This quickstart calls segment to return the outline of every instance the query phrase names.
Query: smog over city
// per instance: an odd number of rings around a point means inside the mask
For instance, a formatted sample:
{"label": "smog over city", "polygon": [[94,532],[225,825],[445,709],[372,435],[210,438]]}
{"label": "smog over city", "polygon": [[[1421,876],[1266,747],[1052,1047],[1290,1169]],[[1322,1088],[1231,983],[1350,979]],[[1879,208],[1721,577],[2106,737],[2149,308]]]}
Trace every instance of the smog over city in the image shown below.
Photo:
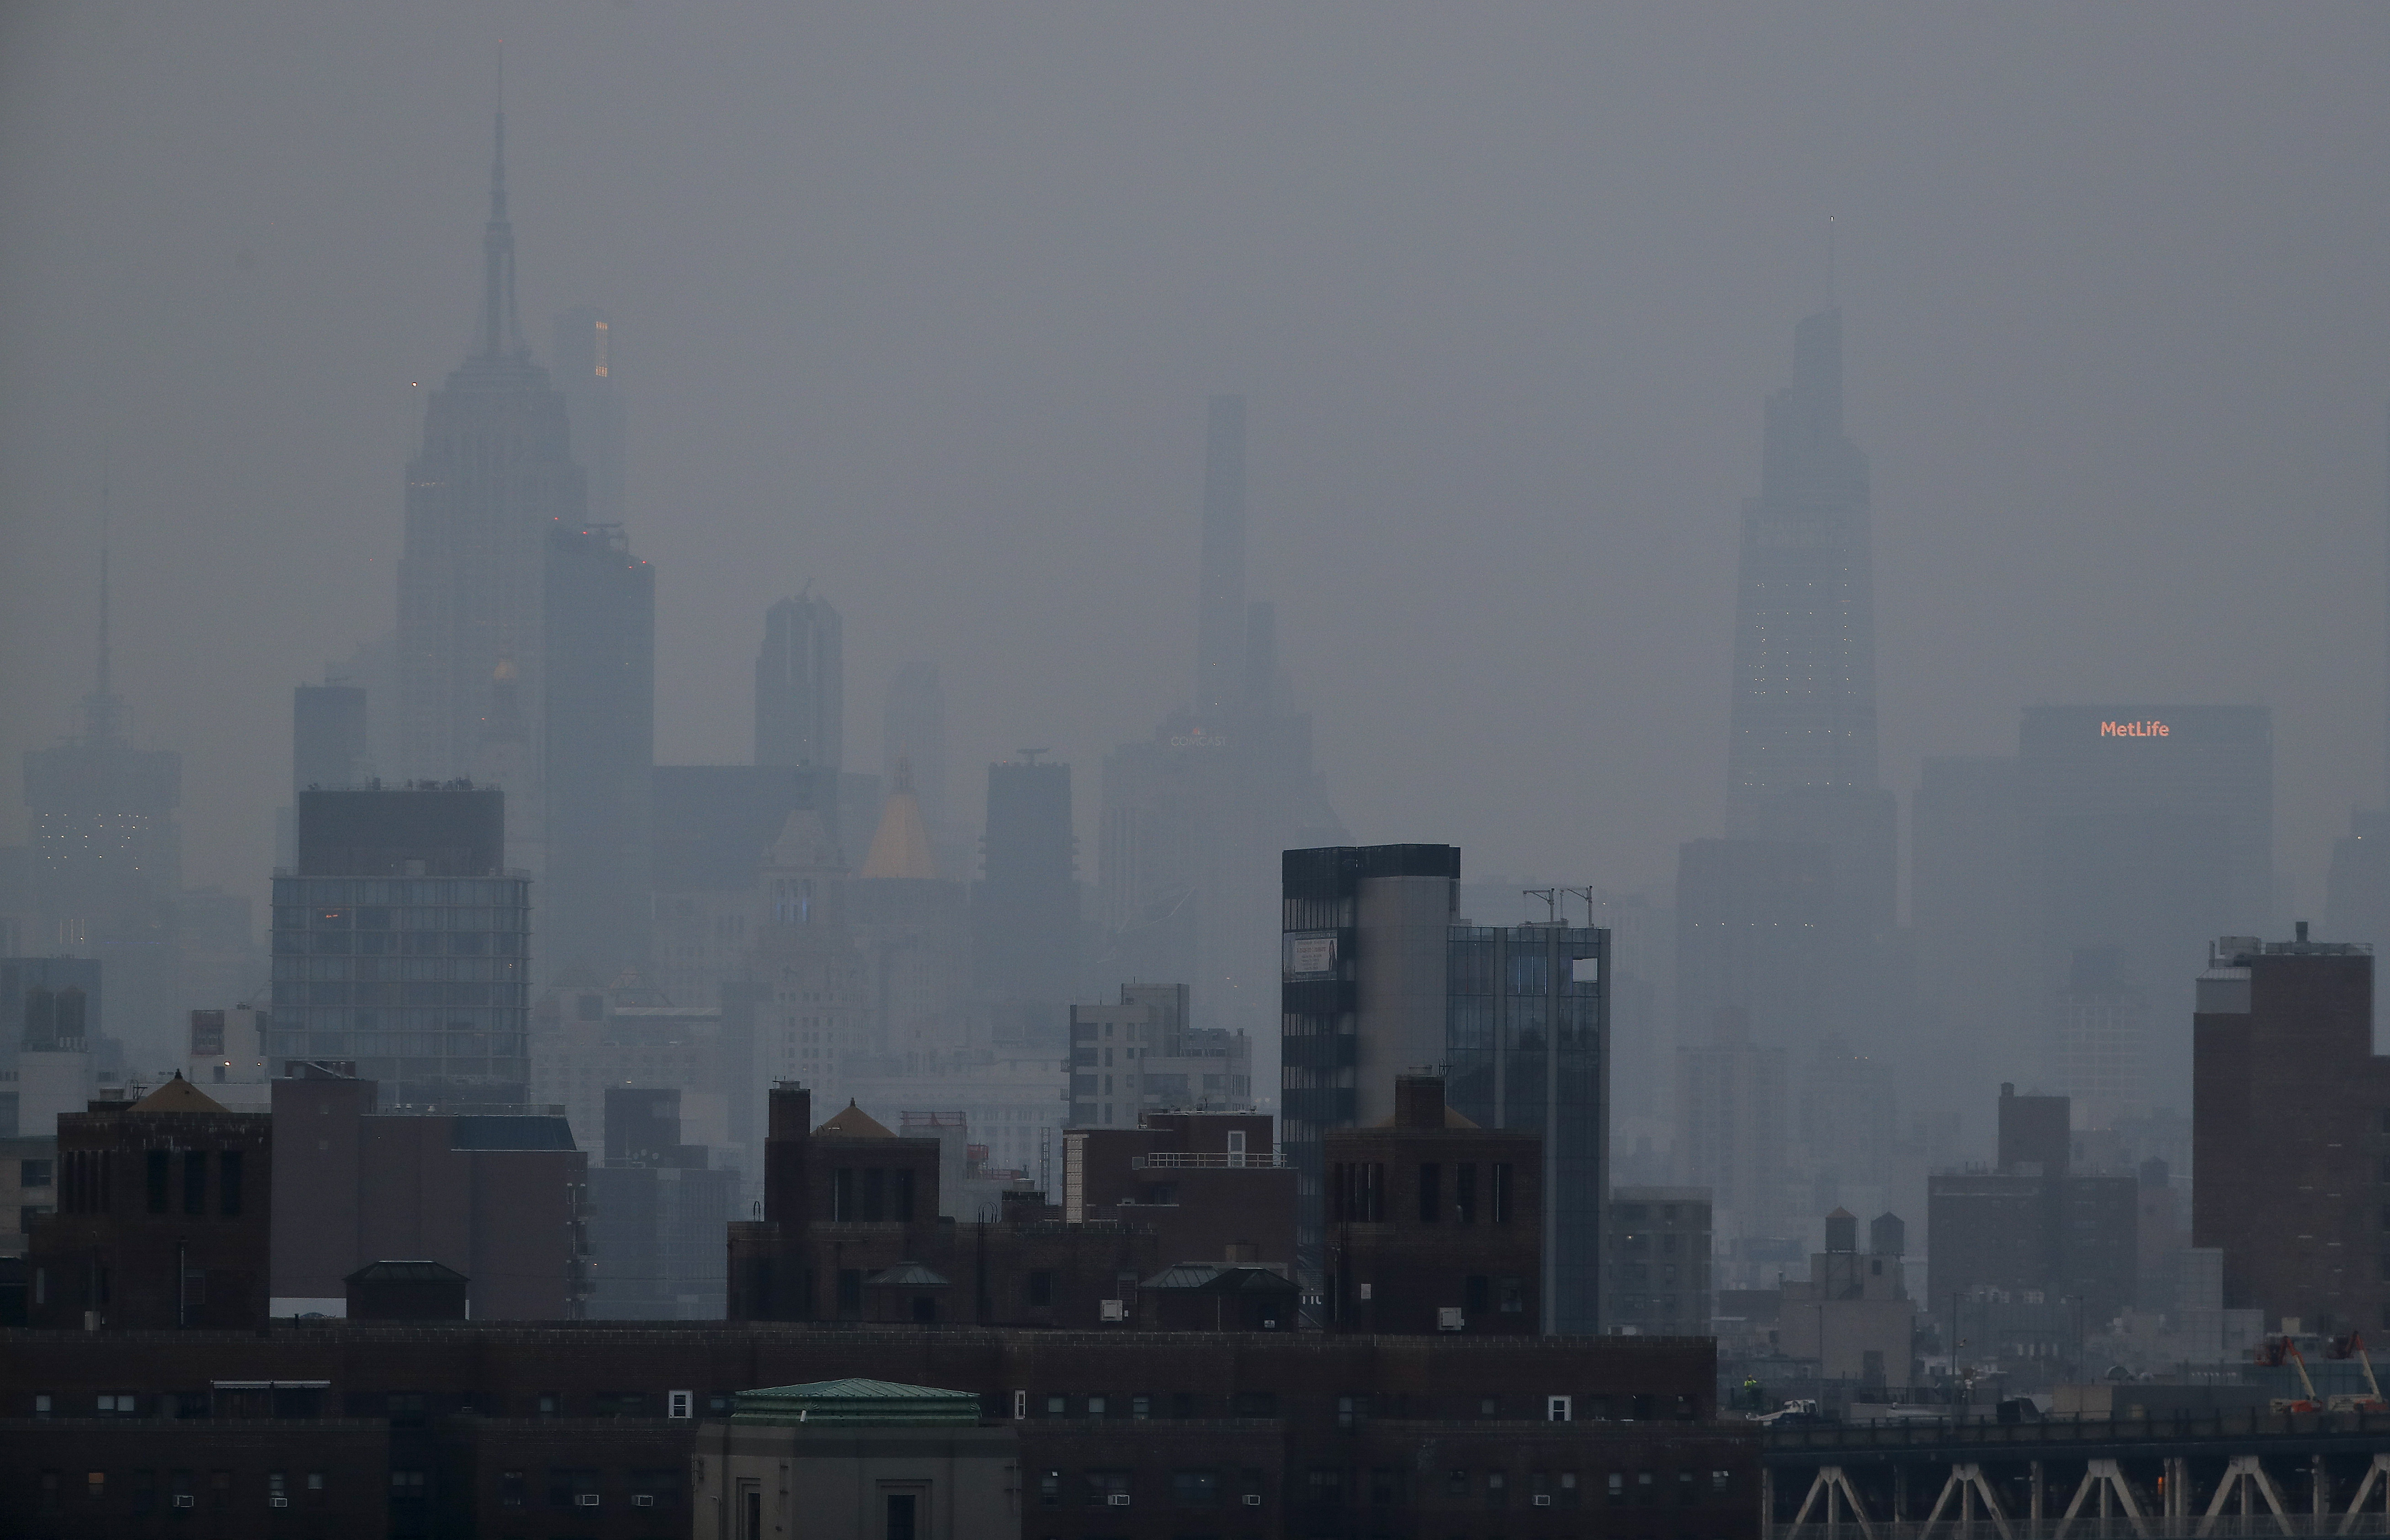
{"label": "smog over city", "polygon": [[[25,1],[0,21],[0,1328],[600,1320],[1420,1335],[1465,1367],[1481,1333],[1703,1343],[1632,1367],[1590,1341],[1574,1389],[1488,1377],[1480,1413],[1549,1422],[1916,1415],[2114,1416],[2101,1384],[2171,1374],[2181,1415],[2389,1416],[2356,1334],[2390,1328],[2390,1058],[2377,1057],[2372,955],[2390,921],[2390,12],[2368,6],[662,6],[654,0],[168,8]],[[617,1451],[644,1508],[699,1500],[761,1534],[732,1426],[876,1425],[900,1391],[957,1427],[1124,1415],[1124,1381],[1057,1392],[792,1348],[775,1378],[536,1411],[685,1421],[681,1444]],[[1811,1515],[1745,1429],[1684,1464],[1680,1500],[1798,1530]],[[1179,1506],[1279,1507],[1277,1478],[1224,1445],[1155,1476]],[[1305,1418],[1297,1390],[1178,1390],[1156,1377],[1182,1418]],[[391,1453],[392,1533],[469,1499]],[[1435,1499],[1577,1505],[1537,1467]],[[1811,1495],[1897,1522],[1925,1516],[1833,1469]],[[1087,1467],[1086,1505],[1149,1504],[1139,1474]],[[400,1203],[401,1145],[457,1155]],[[546,1490],[594,1508],[613,1488],[562,1464]],[[917,1509],[891,1496],[869,1534],[915,1540]],[[93,1516],[153,1489],[90,1476]],[[1396,1393],[1354,1380],[1340,1427]]]}

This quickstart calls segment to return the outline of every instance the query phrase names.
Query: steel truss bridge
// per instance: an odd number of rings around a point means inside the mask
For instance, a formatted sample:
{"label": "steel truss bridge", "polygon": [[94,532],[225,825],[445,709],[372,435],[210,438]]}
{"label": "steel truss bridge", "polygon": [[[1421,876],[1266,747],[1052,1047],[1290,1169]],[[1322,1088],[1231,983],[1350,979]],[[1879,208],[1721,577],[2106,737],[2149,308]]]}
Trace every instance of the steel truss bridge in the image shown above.
{"label": "steel truss bridge", "polygon": [[2232,1411],[2147,1419],[1772,1426],[1764,1437],[1762,1474],[1763,1540],[2319,1540],[2347,1535],[2390,1540],[2390,1413]]}

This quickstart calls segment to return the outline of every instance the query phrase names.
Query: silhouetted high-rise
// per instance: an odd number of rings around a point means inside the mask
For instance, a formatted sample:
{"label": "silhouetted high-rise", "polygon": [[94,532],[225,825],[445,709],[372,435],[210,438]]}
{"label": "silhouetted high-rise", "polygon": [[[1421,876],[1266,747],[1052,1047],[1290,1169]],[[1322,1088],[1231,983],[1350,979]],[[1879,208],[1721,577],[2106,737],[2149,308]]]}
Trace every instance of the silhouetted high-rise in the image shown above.
{"label": "silhouetted high-rise", "polygon": [[646,959],[650,893],[649,828],[654,748],[654,571],[630,554],[621,527],[598,525],[552,533],[546,579],[546,879],[544,922],[551,973],[573,969],[591,982],[603,982]]}
{"label": "silhouetted high-rise", "polygon": [[1735,672],[1729,741],[1729,829],[1755,833],[1760,808],[1769,798],[1792,789],[1821,786],[1874,789],[1878,779],[1869,462],[1844,432],[1841,313],[1831,310],[1805,318],[1795,329],[1793,382],[1767,398],[1760,494],[1743,511],[1736,617]]}
{"label": "silhouetted high-rise", "polygon": [[540,781],[546,668],[545,567],[551,531],[584,528],[586,519],[585,475],[572,456],[565,398],[530,354],[516,311],[514,248],[504,180],[504,116],[500,113],[484,248],[484,289],[473,353],[430,397],[421,450],[407,467],[406,529],[399,572],[400,776],[442,780],[464,776],[502,785],[515,798],[516,866],[543,865],[535,841],[546,831]]}
{"label": "silhouetted high-rise", "polygon": [[809,765],[838,771],[843,766],[843,674],[842,622],[828,599],[806,594],[779,600],[767,610],[765,639],[755,665],[754,722],[754,762],[760,765]]}

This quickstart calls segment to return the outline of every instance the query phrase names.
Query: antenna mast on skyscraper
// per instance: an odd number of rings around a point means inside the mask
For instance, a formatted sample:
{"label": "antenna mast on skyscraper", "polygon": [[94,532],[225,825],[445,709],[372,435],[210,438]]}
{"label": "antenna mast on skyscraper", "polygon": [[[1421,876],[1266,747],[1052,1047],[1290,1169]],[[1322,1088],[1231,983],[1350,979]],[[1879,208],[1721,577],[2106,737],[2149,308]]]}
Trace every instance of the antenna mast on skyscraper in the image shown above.
{"label": "antenna mast on skyscraper", "polygon": [[97,612],[96,688],[85,701],[87,737],[95,742],[112,738],[119,725],[121,704],[113,693],[110,615],[110,529],[111,510],[108,444],[103,441],[100,493],[101,543]]}

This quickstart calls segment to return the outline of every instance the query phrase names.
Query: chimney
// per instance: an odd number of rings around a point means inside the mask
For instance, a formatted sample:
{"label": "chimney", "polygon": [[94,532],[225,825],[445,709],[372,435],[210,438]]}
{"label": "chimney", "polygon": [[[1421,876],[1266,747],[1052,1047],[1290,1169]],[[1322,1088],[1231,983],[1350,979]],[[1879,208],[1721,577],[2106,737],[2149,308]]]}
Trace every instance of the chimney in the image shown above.
{"label": "chimney", "polygon": [[1441,1076],[1420,1075],[1401,1075],[1396,1077],[1394,1088],[1396,1126],[1407,1129],[1442,1129],[1446,1123],[1445,1083]]}
{"label": "chimney", "polygon": [[799,1082],[776,1082],[768,1095],[769,1107],[767,1138],[774,1140],[803,1137],[811,1132],[811,1092]]}
{"label": "chimney", "polygon": [[797,1082],[776,1082],[768,1095],[768,1130],[765,1154],[765,1220],[770,1223],[797,1228],[809,1221],[808,1161],[811,1130],[811,1091]]}

